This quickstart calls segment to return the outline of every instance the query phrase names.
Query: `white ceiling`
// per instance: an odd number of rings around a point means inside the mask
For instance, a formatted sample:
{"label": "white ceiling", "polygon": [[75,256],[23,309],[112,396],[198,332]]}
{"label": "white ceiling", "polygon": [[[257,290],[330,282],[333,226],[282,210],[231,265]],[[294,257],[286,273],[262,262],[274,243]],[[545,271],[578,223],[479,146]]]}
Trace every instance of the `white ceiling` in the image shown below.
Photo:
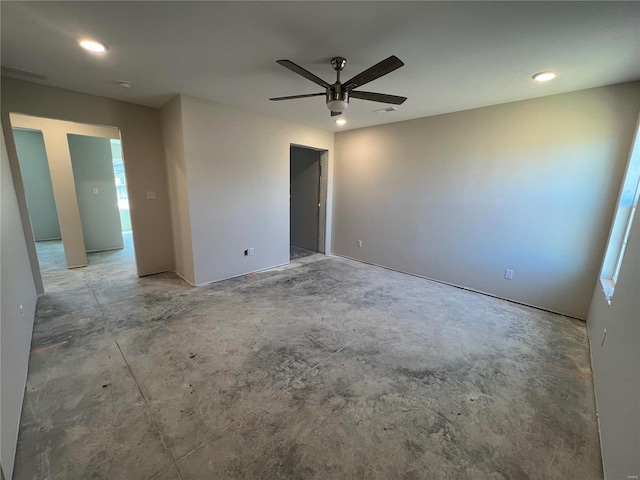
{"label": "white ceiling", "polygon": [[[1,2],[1,65],[48,76],[46,84],[157,107],[179,92],[240,108],[333,131],[380,124],[640,79],[640,2],[143,2],[5,2]],[[337,128],[321,97],[281,102],[269,102],[270,97],[320,92],[322,88],[275,63],[276,59],[290,59],[332,84],[336,76],[329,63],[332,56],[342,56],[348,59],[343,81],[391,55],[397,55],[406,65],[362,89],[409,97],[397,112],[382,114],[372,112],[387,105],[353,99],[344,116],[349,123]],[[109,52],[95,56],[78,48],[76,38],[87,36],[108,44]],[[543,70],[554,70],[559,76],[547,85],[533,82],[530,75]],[[116,86],[115,80],[127,80],[134,85],[129,91]]]}

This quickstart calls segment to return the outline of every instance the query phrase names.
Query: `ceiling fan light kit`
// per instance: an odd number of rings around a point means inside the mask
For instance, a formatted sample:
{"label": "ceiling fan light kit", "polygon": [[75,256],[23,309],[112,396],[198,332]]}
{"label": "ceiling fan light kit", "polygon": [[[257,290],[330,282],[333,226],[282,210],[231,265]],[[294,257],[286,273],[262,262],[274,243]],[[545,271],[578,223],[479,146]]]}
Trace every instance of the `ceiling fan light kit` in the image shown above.
{"label": "ceiling fan light kit", "polygon": [[337,91],[333,92],[327,91],[326,105],[328,109],[332,112],[336,112],[341,113],[347,109],[349,105],[348,101],[349,97],[347,92],[343,91],[341,92]]}
{"label": "ceiling fan light kit", "polygon": [[[347,109],[349,105],[350,98],[354,98],[397,105],[404,103],[408,99],[405,97],[369,92],[356,91],[355,89],[403,66],[403,62],[395,56],[391,56],[384,60],[355,76],[343,84],[340,80],[340,74],[348,61],[343,57],[332,57],[331,64],[336,72],[337,77],[335,84],[330,84],[303,68],[289,60],[278,60],[277,63],[310,80],[325,89],[326,105],[333,117],[339,115]],[[271,98],[272,101],[277,101],[310,97],[324,95],[321,93],[308,94]]]}

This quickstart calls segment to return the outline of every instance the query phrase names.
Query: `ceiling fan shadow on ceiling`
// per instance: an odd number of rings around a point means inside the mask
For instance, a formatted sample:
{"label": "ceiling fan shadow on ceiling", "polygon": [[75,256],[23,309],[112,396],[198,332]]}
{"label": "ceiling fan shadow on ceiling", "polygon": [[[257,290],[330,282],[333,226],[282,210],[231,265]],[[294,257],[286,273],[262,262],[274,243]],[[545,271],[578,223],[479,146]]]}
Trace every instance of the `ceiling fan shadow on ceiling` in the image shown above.
{"label": "ceiling fan shadow on ceiling", "polygon": [[308,79],[325,89],[325,93],[318,93],[269,98],[273,101],[277,101],[304,98],[325,95],[327,108],[331,111],[331,116],[338,116],[347,109],[351,98],[391,104],[400,105],[406,101],[407,97],[354,90],[403,66],[404,64],[400,59],[393,55],[360,73],[344,83],[340,83],[340,75],[348,60],[342,57],[333,57],[330,63],[338,75],[335,84],[330,84],[312,73],[289,60],[277,60],[277,63]]}

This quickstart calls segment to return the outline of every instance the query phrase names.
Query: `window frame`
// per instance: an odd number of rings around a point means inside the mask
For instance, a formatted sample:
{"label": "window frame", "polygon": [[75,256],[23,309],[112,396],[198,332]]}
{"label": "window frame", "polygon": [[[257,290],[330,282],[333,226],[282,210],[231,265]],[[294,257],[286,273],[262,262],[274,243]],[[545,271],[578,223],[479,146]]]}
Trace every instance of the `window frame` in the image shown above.
{"label": "window frame", "polygon": [[628,159],[623,180],[619,194],[602,265],[600,273],[600,280],[605,297],[610,306],[613,299],[615,288],[622,265],[633,221],[640,197],[640,116],[639,118]]}

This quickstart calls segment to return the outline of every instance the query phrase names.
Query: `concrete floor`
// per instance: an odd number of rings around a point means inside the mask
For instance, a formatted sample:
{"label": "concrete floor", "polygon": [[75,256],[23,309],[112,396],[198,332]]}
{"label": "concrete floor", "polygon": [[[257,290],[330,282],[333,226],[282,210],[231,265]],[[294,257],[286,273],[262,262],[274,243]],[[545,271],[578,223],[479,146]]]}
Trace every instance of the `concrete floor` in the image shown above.
{"label": "concrete floor", "polygon": [[65,270],[59,244],[39,244],[47,295],[39,300],[14,479],[440,479],[602,479],[585,323],[579,321],[345,259],[313,255],[292,262],[290,266],[198,288],[191,288],[171,273],[136,279],[129,241],[127,250],[89,255],[90,267]]}
{"label": "concrete floor", "polygon": [[315,254],[316,252],[298,246],[290,245],[290,260],[295,260],[308,256]]}

